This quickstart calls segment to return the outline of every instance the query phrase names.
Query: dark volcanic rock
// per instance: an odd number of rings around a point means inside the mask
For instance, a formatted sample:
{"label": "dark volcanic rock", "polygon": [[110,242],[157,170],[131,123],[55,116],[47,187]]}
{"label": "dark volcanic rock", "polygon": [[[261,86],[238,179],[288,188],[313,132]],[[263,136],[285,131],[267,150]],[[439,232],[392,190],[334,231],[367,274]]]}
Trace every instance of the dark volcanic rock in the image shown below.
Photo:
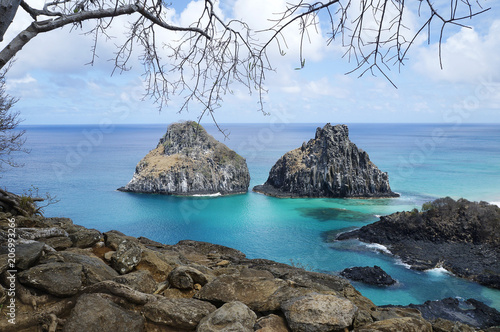
{"label": "dark volcanic rock", "polygon": [[253,328],[257,318],[257,315],[244,304],[237,301],[227,303],[202,319],[197,329],[197,332],[222,332],[227,331],[250,332],[254,330]]}
{"label": "dark volcanic rock", "polygon": [[143,331],[144,318],[140,314],[124,309],[106,298],[101,294],[84,294],[78,298],[76,305],[73,309],[63,329],[64,332],[94,331],[111,332],[136,332]]}
{"label": "dark volcanic rock", "polygon": [[73,243],[73,246],[81,248],[91,247],[95,244],[100,241],[101,237],[101,233],[98,231],[94,229],[86,229],[70,234],[69,236]]}
{"label": "dark volcanic rock", "polygon": [[377,243],[387,246],[392,253],[399,256],[403,262],[410,265],[413,269],[424,270],[439,267],[443,267],[458,276],[473,280],[489,287],[500,288],[500,222],[500,208],[485,202],[476,203],[462,199],[455,201],[450,198],[443,198],[430,203],[424,204],[424,212],[400,212],[381,217],[379,221],[351,232],[340,234],[336,239],[341,240],[356,238],[364,242]]}
{"label": "dark volcanic rock", "polygon": [[199,324],[201,320],[212,312],[216,310],[215,306],[207,302],[189,298],[190,299],[161,299],[157,301],[148,303],[144,306],[143,311],[144,316],[151,321],[163,325],[178,329],[194,329]]}
{"label": "dark volcanic rock", "polygon": [[118,246],[115,252],[111,257],[111,264],[113,268],[121,274],[127,273],[133,270],[139,263],[141,259],[142,255],[142,250],[140,246],[133,241],[125,239]]}
{"label": "dark volcanic rock", "polygon": [[130,192],[153,193],[181,195],[234,194],[247,192],[250,179],[249,173],[245,159],[207,133],[203,127],[195,122],[189,121],[182,123],[175,123],[170,125],[165,136],[161,138],[156,149],[149,152],[138,164],[133,179],[124,187],[118,190]]}
{"label": "dark volcanic rock", "polygon": [[46,291],[47,293],[61,297],[75,295],[80,289],[82,285],[82,267],[80,264],[70,263],[50,263],[46,264],[40,264],[18,274],[19,280],[22,284]]}
{"label": "dark volcanic rock", "polygon": [[316,294],[311,294],[306,296],[293,298],[282,303],[281,308],[285,315],[289,325],[293,331],[337,331],[347,329],[352,325],[358,308],[349,300],[332,295]]}
{"label": "dark volcanic rock", "polygon": [[455,298],[448,298],[438,301],[426,301],[424,304],[418,305],[411,304],[405,307],[418,309],[424,318],[428,320],[443,319],[458,322],[479,328],[484,329],[494,326],[500,326],[500,312],[495,309],[488,306],[481,302],[474,299],[462,300]]}
{"label": "dark volcanic rock", "polygon": [[382,286],[387,286],[392,285],[397,282],[394,279],[378,266],[372,267],[357,267],[347,268],[340,272],[340,275],[346,278],[356,281],[362,282],[368,284]]}
{"label": "dark volcanic rock", "polygon": [[41,256],[44,245],[44,243],[35,241],[30,243],[20,244],[16,246],[16,265],[21,269],[25,270],[32,266]]}
{"label": "dark volcanic rock", "polygon": [[387,173],[380,171],[370,160],[368,154],[349,140],[347,125],[339,125],[333,126],[327,124],[322,128],[317,128],[315,138],[304,144],[299,148],[288,152],[280,158],[272,168],[266,183],[253,187],[254,191],[277,197],[395,197],[400,196],[391,191]]}

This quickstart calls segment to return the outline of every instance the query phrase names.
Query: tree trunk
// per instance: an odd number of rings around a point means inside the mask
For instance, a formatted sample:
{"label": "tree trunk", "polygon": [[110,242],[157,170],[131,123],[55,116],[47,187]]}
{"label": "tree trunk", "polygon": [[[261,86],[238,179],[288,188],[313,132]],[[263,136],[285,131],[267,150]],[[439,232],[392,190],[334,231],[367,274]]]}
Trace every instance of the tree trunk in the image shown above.
{"label": "tree trunk", "polygon": [[21,0],[0,0],[0,42],[2,41],[5,33],[12,22],[14,18],[18,8],[20,6]]}

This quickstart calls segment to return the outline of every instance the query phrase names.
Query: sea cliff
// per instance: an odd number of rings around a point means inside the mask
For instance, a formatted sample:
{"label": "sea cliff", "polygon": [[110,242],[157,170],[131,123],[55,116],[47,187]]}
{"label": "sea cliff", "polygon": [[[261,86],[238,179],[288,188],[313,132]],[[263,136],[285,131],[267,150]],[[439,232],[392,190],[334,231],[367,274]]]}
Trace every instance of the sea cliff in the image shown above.
{"label": "sea cliff", "polygon": [[475,281],[489,287],[500,289],[500,222],[500,207],[484,202],[471,202],[465,199],[454,200],[450,198],[441,198],[423,205],[422,211],[399,212],[386,216],[382,216],[379,221],[356,230],[338,235],[337,240],[356,238],[364,242],[377,243],[387,246],[391,253],[400,257],[402,261],[417,270],[424,270],[442,267],[458,276]]}
{"label": "sea cliff", "polygon": [[270,171],[267,181],[262,185],[255,186],[253,190],[267,195],[279,197],[352,197],[365,198],[396,197],[400,196],[391,190],[387,173],[381,171],[370,160],[368,154],[349,140],[349,133],[347,125],[339,125],[333,126],[328,123],[322,128],[317,128],[315,138],[303,143],[301,147],[288,152],[279,159]]}
{"label": "sea cliff", "polygon": [[245,193],[248,189],[250,177],[245,159],[207,133],[203,127],[195,122],[189,121],[187,122],[170,124],[166,133],[160,140],[156,148],[150,151],[137,165],[132,179],[127,185],[117,190],[131,192],[179,195],[220,195]]}

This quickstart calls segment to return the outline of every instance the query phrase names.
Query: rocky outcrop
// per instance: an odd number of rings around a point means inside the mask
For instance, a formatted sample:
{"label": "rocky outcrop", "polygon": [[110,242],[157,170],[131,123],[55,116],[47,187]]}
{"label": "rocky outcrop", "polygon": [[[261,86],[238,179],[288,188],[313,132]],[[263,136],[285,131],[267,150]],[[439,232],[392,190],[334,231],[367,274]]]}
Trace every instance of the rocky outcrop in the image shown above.
{"label": "rocky outcrop", "polygon": [[391,253],[400,257],[402,261],[417,270],[424,270],[442,267],[458,276],[473,280],[487,286],[500,289],[500,223],[500,208],[485,202],[473,202],[463,199],[456,201],[450,198],[442,198],[423,205],[422,211],[400,212],[381,217],[379,221],[356,230],[338,235],[337,240],[356,238],[364,242],[377,243],[387,246]]}
{"label": "rocky outcrop", "polygon": [[368,197],[372,198],[385,197],[395,197],[400,196],[391,191],[387,173],[380,171],[370,160],[368,154],[349,140],[347,125],[339,125],[333,126],[327,124],[322,128],[317,128],[315,138],[310,140],[299,148],[288,152],[279,159],[270,171],[267,181],[262,185],[255,186],[253,190],[267,195],[279,197]]}
{"label": "rocky outcrop", "polygon": [[[407,306],[398,308],[411,308],[416,309],[421,312],[422,316],[426,319],[432,322],[432,326],[441,326],[442,331],[446,325],[453,327],[458,325],[461,329],[454,329],[458,331],[468,331],[470,326],[481,329],[486,329],[492,326],[500,326],[500,312],[493,308],[486,306],[482,302],[472,299],[465,300],[456,298],[446,298],[446,299],[435,301],[428,301],[419,305],[411,304]],[[434,328],[434,330],[439,331],[439,328]]]}
{"label": "rocky outcrop", "polygon": [[188,122],[171,124],[166,133],[160,140],[156,148],[148,153],[137,165],[132,180],[125,186],[117,189],[121,191],[145,193],[152,193],[178,195],[220,195],[245,193],[248,189],[250,177],[245,159],[207,133],[203,127],[195,122],[189,121]]}
{"label": "rocky outcrop", "polygon": [[200,323],[197,328],[197,332],[221,332],[228,331],[249,332],[253,332],[257,316],[248,306],[241,302],[236,301],[234,302],[230,302],[223,305],[221,307],[205,317]]}
{"label": "rocky outcrop", "polygon": [[372,285],[383,286],[388,286],[392,285],[397,282],[381,268],[376,265],[372,267],[357,267],[347,268],[340,272],[340,275],[348,279]]}
{"label": "rocky outcrop", "polygon": [[306,296],[293,298],[283,302],[281,307],[288,322],[290,327],[294,331],[336,331],[346,329],[353,325],[354,318],[358,308],[349,300],[332,295],[318,294],[311,294]]}
{"label": "rocky outcrop", "polygon": [[[29,263],[12,272],[7,263],[7,233],[12,215],[0,213],[0,304],[4,307],[14,299],[16,306],[15,324],[9,323],[7,319],[0,320],[0,331],[142,331],[146,332],[167,331],[320,331],[429,331],[430,323],[423,318],[418,310],[411,308],[380,308],[364,297],[345,279],[338,276],[314,272],[263,259],[249,259],[240,251],[219,245],[193,241],[181,241],[174,245],[166,245],[144,238],[133,238],[116,231],[100,233],[99,242],[87,247],[77,240],[68,248],[56,250],[48,245],[50,238],[38,238],[33,250],[24,250],[17,253],[16,259]],[[69,238],[75,229],[84,230],[81,226],[73,225],[70,219],[14,216],[17,232],[14,244],[27,243],[21,234],[35,234],[37,229],[47,236],[46,229],[52,229],[51,235]],[[140,250],[123,250],[122,257],[126,262],[136,260],[129,271],[114,263],[114,254],[123,246]],[[15,298],[6,291],[12,286],[10,278],[15,273]],[[500,316],[496,311],[488,311],[485,306],[480,309],[492,317]],[[438,326],[446,328],[447,322],[441,321]]]}

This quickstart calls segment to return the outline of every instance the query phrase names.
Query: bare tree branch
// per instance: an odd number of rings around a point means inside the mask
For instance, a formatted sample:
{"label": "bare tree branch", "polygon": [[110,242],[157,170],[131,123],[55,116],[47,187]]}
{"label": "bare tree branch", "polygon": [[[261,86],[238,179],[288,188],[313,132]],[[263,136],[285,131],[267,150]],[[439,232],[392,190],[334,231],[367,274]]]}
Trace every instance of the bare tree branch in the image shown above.
{"label": "bare tree branch", "polygon": [[[384,76],[393,85],[388,73],[393,65],[403,65],[411,46],[417,42],[418,36],[426,34],[429,41],[434,30],[438,30],[439,59],[445,30],[450,25],[464,27],[463,20],[474,17],[488,10],[482,8],[478,0],[443,0],[447,6],[439,6],[429,0],[421,0],[416,3],[403,0],[338,0],[310,2],[299,0],[287,4],[283,11],[270,20],[269,29],[254,31],[244,22],[239,20],[225,20],[219,16],[213,0],[204,0],[196,20],[188,26],[178,26],[169,22],[167,13],[169,4],[159,0],[55,0],[45,3],[42,8],[34,8],[25,1],[15,1],[10,11],[19,6],[34,19],[30,25],[16,36],[0,52],[0,68],[6,65],[28,42],[39,34],[44,33],[69,25],[82,29],[84,22],[92,21],[89,30],[85,32],[93,37],[90,65],[94,63],[97,56],[98,41],[102,38],[110,39],[109,30],[115,18],[122,16],[130,17],[130,22],[123,42],[117,45],[113,72],[128,71],[137,55],[144,69],[145,95],[157,103],[160,110],[168,103],[173,95],[181,94],[184,99],[179,112],[186,110],[194,103],[197,107],[201,107],[199,121],[205,116],[210,116],[216,124],[215,113],[226,95],[232,93],[232,87],[236,86],[257,94],[259,110],[265,113],[264,102],[266,72],[273,70],[267,54],[276,45],[280,54],[286,54],[288,30],[297,26],[299,30],[299,69],[303,68],[306,62],[305,51],[313,33],[323,33],[326,27],[327,46],[338,40],[345,51],[344,56],[354,63],[354,67],[349,73],[358,72],[360,77],[367,73]],[[0,37],[4,34],[11,21],[4,19],[8,14],[0,7],[0,21],[7,22],[6,27],[0,26]],[[410,27],[405,25],[407,15],[419,17],[418,25]],[[169,31],[168,41],[162,31]],[[436,29],[435,22],[440,25],[440,29]]]}
{"label": "bare tree branch", "polygon": [[[301,1],[296,4],[289,4],[288,8],[275,19],[270,21],[274,23],[267,31],[274,33],[261,48],[261,54],[265,53],[274,42],[283,54],[281,39],[286,29],[296,22],[310,22],[309,26],[302,23],[300,27],[302,37],[306,32],[307,27],[320,24],[315,19],[321,15],[328,21],[330,38],[328,44],[335,40],[338,35],[342,36],[343,45],[346,49],[344,56],[355,61],[355,67],[346,74],[350,74],[357,71],[361,71],[360,77],[369,72],[373,74],[380,73],[395,86],[386,73],[390,68],[387,61],[395,60],[396,64],[402,65],[406,59],[407,54],[419,35],[428,29],[428,38],[431,39],[431,26],[434,21],[438,21],[441,26],[439,30],[439,57],[442,68],[442,54],[441,47],[446,26],[450,24],[462,27],[468,27],[460,22],[465,19],[470,19],[489,10],[490,8],[483,9],[478,0],[475,4],[469,0],[450,0],[447,14],[445,9],[439,8],[429,0],[421,0],[416,8],[408,7],[404,0],[360,0],[359,5],[359,10],[353,10],[353,0],[333,1],[309,3],[305,1]],[[421,25],[413,32],[413,36],[409,38],[404,37],[411,32],[405,24],[405,15],[416,12],[416,16],[423,19]],[[306,46],[301,42],[299,53],[299,60],[302,68],[304,63],[303,50]],[[428,13],[422,13],[423,6],[428,9]],[[338,7],[333,15],[332,7]]]}

